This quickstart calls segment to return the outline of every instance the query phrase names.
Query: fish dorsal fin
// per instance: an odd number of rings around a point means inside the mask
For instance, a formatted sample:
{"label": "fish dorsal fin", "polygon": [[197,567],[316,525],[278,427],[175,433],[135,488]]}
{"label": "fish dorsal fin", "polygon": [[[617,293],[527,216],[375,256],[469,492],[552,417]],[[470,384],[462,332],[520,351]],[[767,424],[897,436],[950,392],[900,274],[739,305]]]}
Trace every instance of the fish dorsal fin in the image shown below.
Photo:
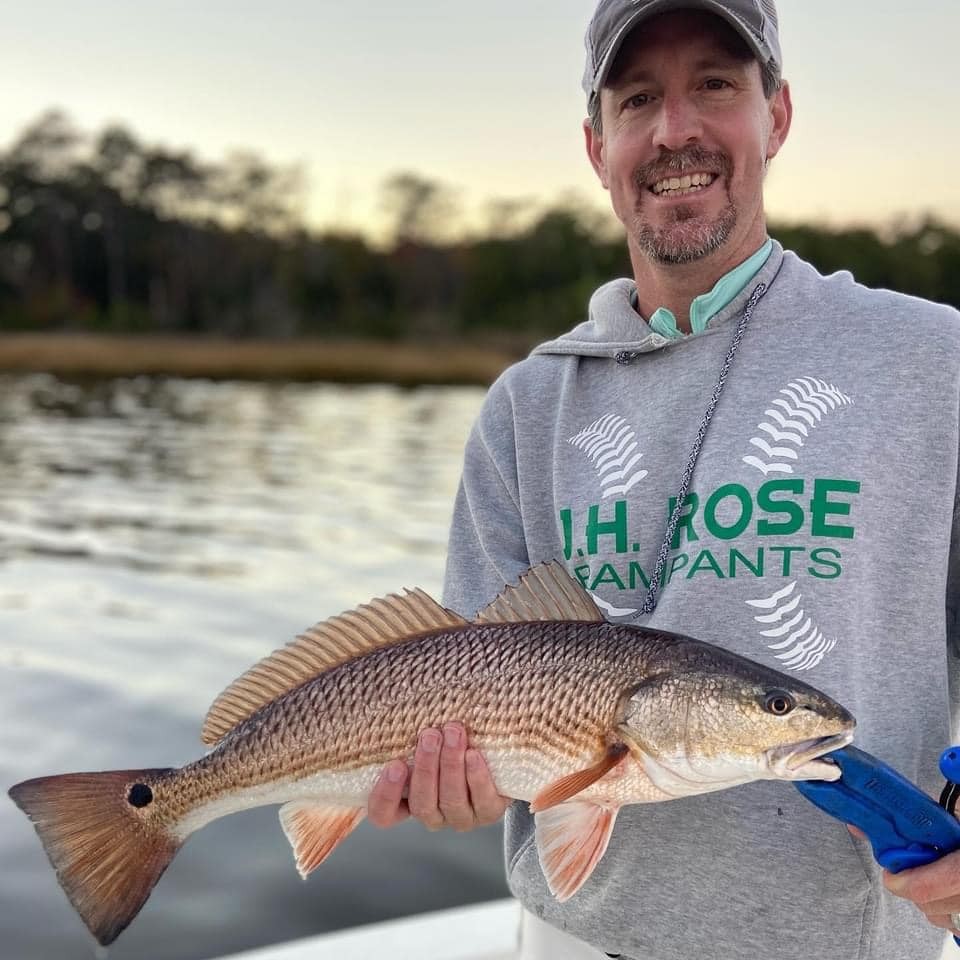
{"label": "fish dorsal fin", "polygon": [[340,664],[378,648],[406,641],[417,635],[441,629],[465,626],[467,621],[439,605],[423,591],[416,589],[401,596],[394,594],[378,599],[316,625],[254,665],[223,691],[212,704],[204,721],[201,737],[205,744],[215,744],[231,729],[276,698]]}
{"label": "fish dorsal fin", "polygon": [[494,601],[478,612],[474,622],[483,623],[522,622],[550,620],[604,621],[603,615],[590,595],[578,582],[573,579],[558,560],[537,564],[521,576],[516,586],[507,586]]}

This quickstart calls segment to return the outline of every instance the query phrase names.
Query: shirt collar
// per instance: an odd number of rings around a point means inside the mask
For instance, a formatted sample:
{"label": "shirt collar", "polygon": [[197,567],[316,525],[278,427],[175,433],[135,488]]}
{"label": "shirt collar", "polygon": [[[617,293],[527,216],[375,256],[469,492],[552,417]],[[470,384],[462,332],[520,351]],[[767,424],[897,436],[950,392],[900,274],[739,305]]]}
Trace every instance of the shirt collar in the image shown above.
{"label": "shirt collar", "polygon": [[[696,297],[690,305],[690,321],[692,334],[700,334],[705,330],[711,319],[733,301],[765,264],[773,248],[772,240],[768,238],[764,244],[749,258],[720,278],[710,291]],[[685,336],[678,328],[674,314],[667,307],[660,307],[652,315],[648,323],[653,331],[668,339],[681,339]],[[638,303],[634,295],[634,307]]]}

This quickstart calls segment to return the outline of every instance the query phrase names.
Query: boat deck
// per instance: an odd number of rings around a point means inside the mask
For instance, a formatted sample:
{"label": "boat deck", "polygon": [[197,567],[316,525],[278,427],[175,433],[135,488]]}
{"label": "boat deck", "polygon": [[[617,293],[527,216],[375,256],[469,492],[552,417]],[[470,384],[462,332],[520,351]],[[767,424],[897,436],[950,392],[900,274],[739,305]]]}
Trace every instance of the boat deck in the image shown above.
{"label": "boat deck", "polygon": [[348,960],[369,960],[373,957],[388,957],[392,960],[515,960],[519,907],[513,899],[491,902],[412,916],[401,919],[362,926],[232,955],[224,960]]}
{"label": "boat deck", "polygon": [[[222,960],[356,960],[369,960],[376,957],[388,957],[392,960],[517,960],[518,905],[512,898],[425,914],[353,928],[233,955]],[[960,960],[960,949],[948,938],[941,960]]]}

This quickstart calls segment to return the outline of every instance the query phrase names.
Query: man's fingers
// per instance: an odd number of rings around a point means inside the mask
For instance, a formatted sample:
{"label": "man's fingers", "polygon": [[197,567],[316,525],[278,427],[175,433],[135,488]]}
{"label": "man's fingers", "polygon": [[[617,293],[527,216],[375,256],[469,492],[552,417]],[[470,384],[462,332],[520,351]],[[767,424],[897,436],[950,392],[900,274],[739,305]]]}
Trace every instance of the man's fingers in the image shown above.
{"label": "man's fingers", "polygon": [[450,723],[443,727],[443,744],[440,755],[438,806],[446,824],[459,831],[469,830],[475,826],[476,822],[468,788],[465,768],[466,734],[462,726],[456,723]]}
{"label": "man's fingers", "polygon": [[930,864],[914,868],[895,874],[885,871],[883,875],[884,884],[891,893],[909,900],[922,907],[940,900],[960,900],[960,852],[953,852]]}
{"label": "man's fingers", "polygon": [[414,757],[414,763],[408,795],[408,804],[411,815],[418,819],[431,830],[440,829],[444,824],[444,818],[438,807],[438,786],[442,737],[440,731],[428,728],[421,733]]}
{"label": "man's fingers", "polygon": [[409,771],[405,760],[394,760],[385,767],[368,798],[367,817],[375,826],[383,828],[391,827],[410,816],[407,802],[402,798]]}
{"label": "man's fingers", "polygon": [[421,732],[415,753],[406,801],[402,798],[408,771],[404,760],[395,761],[386,767],[368,799],[368,818],[377,826],[388,827],[412,815],[430,829],[436,830],[446,825],[461,831],[497,822],[511,801],[498,794],[489,770],[481,754],[475,749],[467,749],[468,738],[462,724],[448,723],[442,731],[430,728]]}
{"label": "man's fingers", "polygon": [[465,756],[466,777],[475,818],[476,825],[490,825],[501,818],[510,802],[509,798],[502,797],[497,791],[488,767],[481,753],[474,749],[469,749]]}
{"label": "man's fingers", "polygon": [[929,916],[938,915],[947,916],[960,913],[960,895],[955,894],[952,896],[918,904],[918,906]]}
{"label": "man's fingers", "polygon": [[890,892],[913,902],[933,925],[948,930],[957,930],[951,918],[960,912],[960,851],[955,851],[932,863],[895,874],[885,871],[883,875],[883,882]]}
{"label": "man's fingers", "polygon": [[950,914],[936,914],[932,915],[927,912],[926,917],[931,924],[946,930],[957,932],[957,928],[952,922]]}

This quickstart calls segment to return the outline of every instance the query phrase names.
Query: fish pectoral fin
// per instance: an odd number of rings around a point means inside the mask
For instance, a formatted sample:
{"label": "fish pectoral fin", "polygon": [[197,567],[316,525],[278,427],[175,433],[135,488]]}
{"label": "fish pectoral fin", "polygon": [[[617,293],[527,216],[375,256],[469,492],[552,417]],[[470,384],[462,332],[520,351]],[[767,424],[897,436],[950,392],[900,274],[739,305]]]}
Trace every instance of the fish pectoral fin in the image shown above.
{"label": "fish pectoral fin", "polygon": [[537,814],[535,818],[536,840],[540,864],[552,894],[561,903],[575,894],[591,874],[606,850],[619,808],[603,806],[588,801],[572,800]]}
{"label": "fish pectoral fin", "polygon": [[603,777],[616,767],[629,752],[625,744],[619,743],[610,746],[603,759],[593,766],[570,774],[548,785],[536,795],[530,804],[530,811],[536,814],[569,800]]}
{"label": "fish pectoral fin", "polygon": [[307,801],[291,801],[281,807],[279,813],[282,828],[293,849],[298,871],[304,879],[325,860],[341,841],[347,837],[365,816],[364,808],[351,808],[323,805]]}

